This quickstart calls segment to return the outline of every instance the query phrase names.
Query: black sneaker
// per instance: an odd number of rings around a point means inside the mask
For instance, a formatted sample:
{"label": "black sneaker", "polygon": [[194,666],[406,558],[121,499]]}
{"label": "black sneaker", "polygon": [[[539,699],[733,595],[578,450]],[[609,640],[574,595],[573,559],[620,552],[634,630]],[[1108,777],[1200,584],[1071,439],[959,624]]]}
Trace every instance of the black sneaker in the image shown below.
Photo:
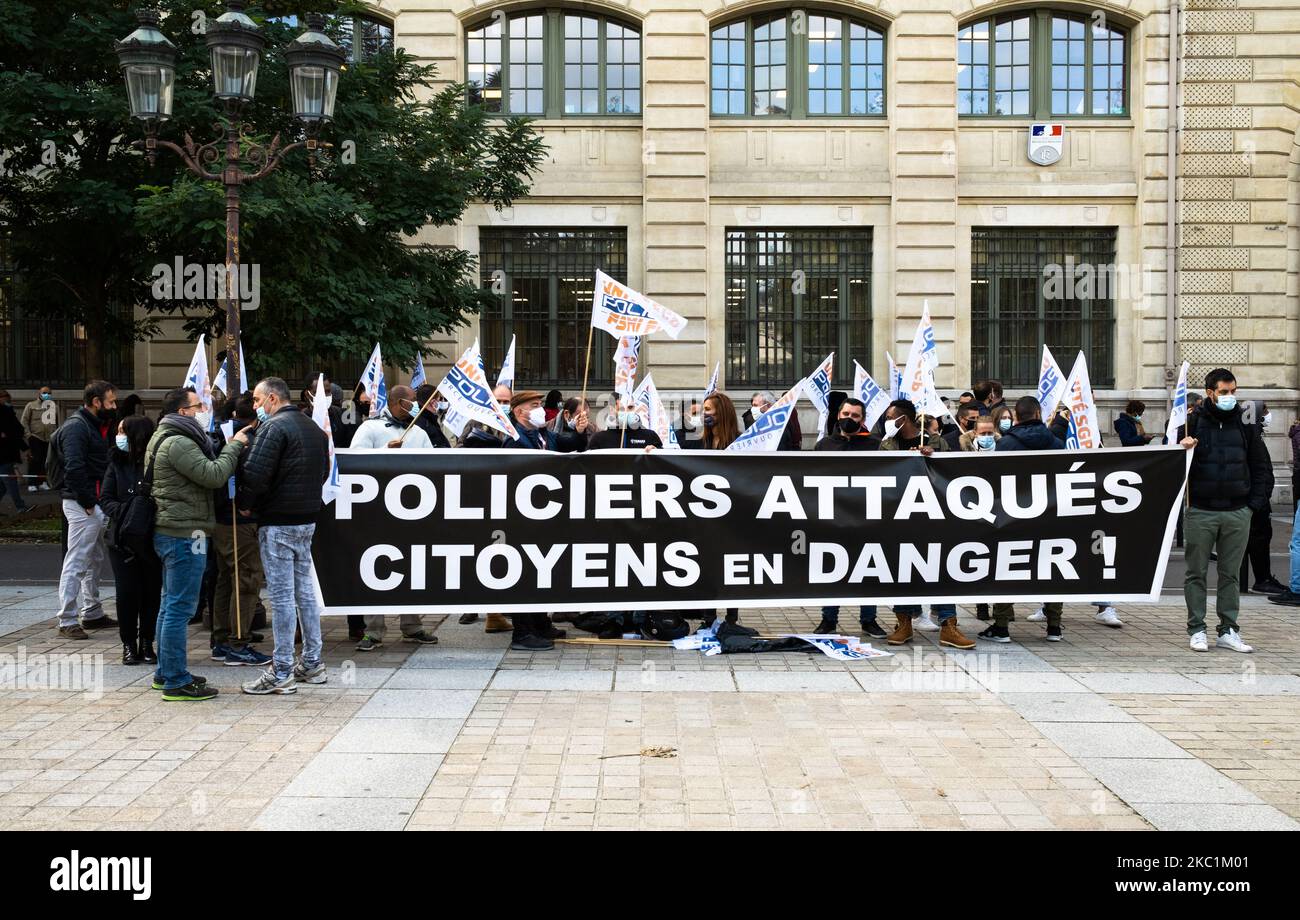
{"label": "black sneaker", "polygon": [[438,644],[438,640],[437,636],[425,630],[421,630],[419,633],[403,636],[403,641],[413,642],[426,645]]}
{"label": "black sneaker", "polygon": [[838,625],[837,621],[823,618],[814,630],[814,634],[818,634],[822,635],[829,634],[834,634],[838,632]]}
{"label": "black sneaker", "polygon": [[1288,589],[1281,593],[1272,595],[1268,597],[1269,602],[1280,605],[1295,606],[1300,606],[1300,595]]}
{"label": "black sneaker", "polygon": [[1009,634],[1009,630],[1005,626],[991,625],[978,634],[978,638],[1003,644],[1010,643],[1011,639]]}
{"label": "black sneaker", "polygon": [[545,651],[554,649],[554,644],[551,640],[538,635],[531,635],[513,638],[510,647],[511,650],[524,651]]}
{"label": "black sneaker", "polygon": [[190,682],[190,684],[171,690],[163,690],[161,698],[165,701],[203,701],[212,699],[218,695],[218,690],[214,687],[210,687],[205,683]]}
{"label": "black sneaker", "polygon": [[461,625],[468,625],[477,621],[479,616],[477,613],[463,613],[458,619],[458,623]]}
{"label": "black sneaker", "polygon": [[862,630],[866,636],[873,638],[884,638],[888,635],[885,630],[881,627],[877,621],[873,620],[867,623],[861,624]]}
{"label": "black sneaker", "polygon": [[1258,581],[1252,586],[1251,590],[1256,592],[1265,594],[1270,596],[1280,594],[1288,590],[1286,586],[1283,585],[1271,576],[1264,580]]}
{"label": "black sneaker", "polygon": [[82,628],[88,631],[97,630],[111,627],[115,629],[119,625],[117,620],[106,615],[95,619],[83,621]]}
{"label": "black sneaker", "polygon": [[[151,688],[156,691],[164,690],[164,684],[162,680],[155,675],[151,684]],[[207,678],[202,676],[192,675],[194,684],[203,685],[207,684]]]}
{"label": "black sneaker", "polygon": [[560,629],[548,624],[540,631],[540,635],[547,640],[552,640],[565,638],[567,634],[566,630]]}
{"label": "black sneaker", "polygon": [[1062,640],[1062,627],[1058,624],[1049,624],[1047,627],[1046,641],[1053,642],[1058,642]]}

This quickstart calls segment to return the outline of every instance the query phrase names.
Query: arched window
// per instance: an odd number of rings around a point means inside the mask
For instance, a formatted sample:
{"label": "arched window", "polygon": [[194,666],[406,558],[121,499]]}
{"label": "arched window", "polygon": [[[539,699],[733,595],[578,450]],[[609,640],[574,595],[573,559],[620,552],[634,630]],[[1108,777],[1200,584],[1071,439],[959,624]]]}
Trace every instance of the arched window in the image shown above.
{"label": "arched window", "polygon": [[964,116],[1015,116],[1036,118],[1122,116],[1127,115],[1127,32],[1098,13],[1087,15],[1045,9],[1016,12],[967,23],[957,33],[957,114]]}
{"label": "arched window", "polygon": [[636,25],[593,13],[552,9],[531,11],[512,16],[498,15],[467,31],[466,76],[471,102],[503,114],[553,117],[572,116],[636,115],[641,108],[641,35]]}
{"label": "arched window", "polygon": [[798,118],[832,116],[883,116],[885,109],[884,33],[875,27],[844,15],[830,12],[797,10],[788,12],[762,14],[717,26],[711,32],[711,113],[716,116],[770,116]]}

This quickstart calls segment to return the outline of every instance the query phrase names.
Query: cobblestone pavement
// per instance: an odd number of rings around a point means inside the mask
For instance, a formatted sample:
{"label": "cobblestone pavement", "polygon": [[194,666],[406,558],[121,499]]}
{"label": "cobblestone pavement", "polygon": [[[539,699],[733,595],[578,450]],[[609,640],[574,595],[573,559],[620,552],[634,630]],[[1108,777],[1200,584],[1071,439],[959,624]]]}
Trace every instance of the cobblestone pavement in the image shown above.
{"label": "cobblestone pavement", "polygon": [[[1094,624],[1090,606],[1067,606],[1065,642],[1045,643],[1041,626],[1021,620],[1011,628],[1017,643],[962,652],[941,649],[931,631],[891,658],[845,664],[815,653],[715,656],[661,649],[560,645],[552,654],[507,652],[507,637],[431,616],[442,643],[420,648],[399,641],[397,629],[377,652],[356,653],[342,619],[326,620],[327,684],[282,697],[248,697],[237,690],[254,672],[209,661],[206,633],[191,627],[192,668],[224,692],[210,703],[165,703],[149,687],[149,670],[119,665],[116,634],[60,641],[52,627],[56,598],[50,586],[0,587],[0,828],[240,829],[245,828],[1238,828],[1300,828],[1300,610],[1245,598],[1242,625],[1257,654],[1187,651],[1180,600],[1121,608],[1122,631]],[[809,630],[818,617],[813,609],[742,610],[742,621],[767,633]],[[972,609],[961,609],[961,626],[971,635],[980,628]]]}

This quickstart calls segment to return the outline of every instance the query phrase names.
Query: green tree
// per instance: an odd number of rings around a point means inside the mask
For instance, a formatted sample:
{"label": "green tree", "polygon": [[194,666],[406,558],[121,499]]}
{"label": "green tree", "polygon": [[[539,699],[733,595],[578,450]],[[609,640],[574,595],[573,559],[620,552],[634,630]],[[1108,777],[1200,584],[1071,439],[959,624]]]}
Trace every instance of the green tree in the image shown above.
{"label": "green tree", "polygon": [[[546,153],[541,139],[523,119],[494,119],[466,101],[466,87],[458,82],[435,87],[435,70],[397,49],[348,64],[340,80],[334,123],[326,128],[314,167],[302,149],[289,154],[275,172],[242,188],[241,262],[259,265],[259,308],[243,314],[245,351],[254,370],[269,371],[314,355],[365,355],[378,340],[388,361],[409,367],[425,338],[454,329],[489,301],[477,285],[475,256],[458,248],[423,244],[430,227],[453,225],[474,201],[502,207],[525,194]],[[199,145],[217,137],[219,114],[212,101],[200,14],[215,19],[225,6],[218,0],[0,0],[0,150],[0,230],[9,232],[16,273],[14,293],[28,311],[69,318],[87,327],[89,374],[103,373],[103,346],[153,335],[160,315],[181,313],[190,336],[225,331],[220,303],[158,299],[152,284],[157,264],[223,262],[225,249],[224,201],[221,186],[192,176],[176,156],[162,149],[153,168],[132,144],[142,134],[130,115],[112,44],[135,28],[134,9],[145,4],[162,10],[162,30],[179,49],[173,118],[159,134],[179,143],[188,132]],[[249,137],[265,144],[277,133],[285,144],[301,137],[291,111],[283,47],[302,30],[296,15],[312,11],[345,16],[365,11],[356,0],[262,0],[247,9],[268,37],[254,101],[240,116]],[[143,320],[114,310],[114,303],[147,306]],[[341,36],[342,17],[326,30]]]}

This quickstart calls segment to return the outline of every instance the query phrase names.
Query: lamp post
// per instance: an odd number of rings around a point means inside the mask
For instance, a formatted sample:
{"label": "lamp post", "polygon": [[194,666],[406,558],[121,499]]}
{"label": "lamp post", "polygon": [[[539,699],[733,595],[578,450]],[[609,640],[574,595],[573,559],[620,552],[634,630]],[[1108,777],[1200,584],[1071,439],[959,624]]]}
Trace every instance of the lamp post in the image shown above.
{"label": "lamp post", "polygon": [[294,116],[304,125],[305,139],[282,147],[278,133],[266,147],[252,140],[239,120],[242,108],[253,100],[265,41],[256,23],[244,13],[244,0],[226,0],[226,12],[206,27],[206,42],[210,56],[214,96],[224,116],[217,139],[198,147],[187,132],[182,146],[158,137],[160,128],[171,117],[177,49],[159,29],[159,12],[149,9],[138,12],[138,28],[114,46],[126,85],[132,116],[141,123],[145,137],[135,145],[142,146],[152,166],[160,146],[178,155],[190,171],[202,179],[223,183],[226,205],[226,280],[222,299],[226,320],[227,381],[240,381],[240,306],[236,289],[239,272],[240,187],[272,172],[288,152],[303,146],[314,161],[319,128],[332,119],[339,76],[346,54],[324,32],[324,19],[318,14],[307,16],[308,29],[285,48]]}

